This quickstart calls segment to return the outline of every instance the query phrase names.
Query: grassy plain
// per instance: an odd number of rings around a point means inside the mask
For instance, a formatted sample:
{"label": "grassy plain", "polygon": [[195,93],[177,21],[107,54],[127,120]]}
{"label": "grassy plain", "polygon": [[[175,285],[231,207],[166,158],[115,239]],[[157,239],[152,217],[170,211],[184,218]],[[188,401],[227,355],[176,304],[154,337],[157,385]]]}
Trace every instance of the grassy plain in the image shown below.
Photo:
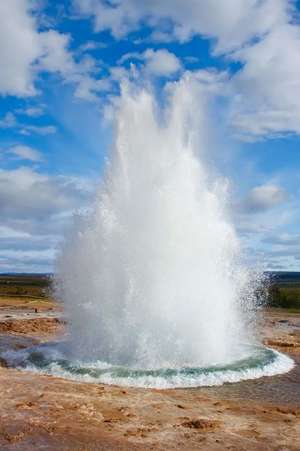
{"label": "grassy plain", "polygon": [[268,293],[267,305],[274,307],[287,309],[290,311],[300,311],[300,273],[295,272],[291,273],[285,272],[278,272],[270,275],[270,285]]}

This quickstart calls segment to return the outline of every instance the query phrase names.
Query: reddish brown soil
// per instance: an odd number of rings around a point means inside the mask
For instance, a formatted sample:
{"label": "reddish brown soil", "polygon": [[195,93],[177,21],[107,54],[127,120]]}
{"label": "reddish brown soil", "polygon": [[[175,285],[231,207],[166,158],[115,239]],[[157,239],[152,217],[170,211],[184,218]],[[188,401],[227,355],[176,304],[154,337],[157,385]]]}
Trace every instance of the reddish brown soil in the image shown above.
{"label": "reddish brown soil", "polygon": [[25,334],[36,335],[40,337],[42,333],[43,334],[52,335],[56,333],[63,332],[64,328],[64,321],[57,318],[39,318],[35,319],[30,317],[30,319],[18,320],[6,320],[0,322],[0,333],[8,333]]}
{"label": "reddish brown soil", "polygon": [[[164,390],[149,390],[80,383],[48,376],[37,375],[0,366],[0,450],[7,450],[162,450],[254,450],[300,450],[300,315],[292,315],[278,311],[265,312],[264,334],[266,343],[292,355],[298,363],[289,374],[211,388]],[[9,338],[15,342],[16,347],[29,345],[30,341],[44,340],[62,331],[63,323],[55,318],[32,318],[33,312],[29,319],[18,319],[19,315],[1,320],[0,325],[3,346],[9,342]]]}

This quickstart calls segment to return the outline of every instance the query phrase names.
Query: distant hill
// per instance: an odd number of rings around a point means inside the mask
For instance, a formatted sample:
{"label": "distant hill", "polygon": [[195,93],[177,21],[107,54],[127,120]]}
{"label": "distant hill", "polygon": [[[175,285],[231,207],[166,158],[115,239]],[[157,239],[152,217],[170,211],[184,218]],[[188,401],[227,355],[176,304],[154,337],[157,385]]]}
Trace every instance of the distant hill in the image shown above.
{"label": "distant hill", "polygon": [[290,272],[279,271],[275,272],[267,272],[267,273],[270,277],[271,281],[275,281],[273,282],[281,285],[288,284],[295,284],[300,285],[300,272]]}

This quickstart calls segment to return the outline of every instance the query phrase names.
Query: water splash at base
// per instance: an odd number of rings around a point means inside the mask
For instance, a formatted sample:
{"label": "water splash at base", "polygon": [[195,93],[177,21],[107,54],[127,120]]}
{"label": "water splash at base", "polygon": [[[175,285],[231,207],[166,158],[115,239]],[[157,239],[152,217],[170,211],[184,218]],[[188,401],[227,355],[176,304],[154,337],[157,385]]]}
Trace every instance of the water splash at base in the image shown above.
{"label": "water splash at base", "polygon": [[205,93],[196,80],[186,77],[169,89],[169,100],[165,108],[159,107],[150,91],[124,89],[116,115],[115,144],[103,181],[92,209],[87,215],[77,217],[72,230],[66,239],[58,261],[59,297],[63,299],[70,326],[70,351],[73,359],[107,362],[113,367],[164,368],[203,368],[230,363],[243,358],[243,343],[257,344],[255,329],[255,289],[257,284],[241,262],[239,241],[227,211],[227,181],[216,175],[207,162],[209,153],[206,147],[206,106]]}
{"label": "water splash at base", "polygon": [[68,344],[54,343],[37,346],[30,349],[10,352],[3,355],[9,365],[38,373],[46,374],[83,382],[125,386],[162,389],[171,388],[185,388],[221,385],[225,383],[231,383],[268,376],[272,376],[290,371],[294,366],[293,360],[289,357],[270,348],[249,346],[245,347],[245,358],[226,365],[218,365],[207,367],[160,368],[149,370],[134,368],[115,366],[103,361],[72,361],[67,358]]}

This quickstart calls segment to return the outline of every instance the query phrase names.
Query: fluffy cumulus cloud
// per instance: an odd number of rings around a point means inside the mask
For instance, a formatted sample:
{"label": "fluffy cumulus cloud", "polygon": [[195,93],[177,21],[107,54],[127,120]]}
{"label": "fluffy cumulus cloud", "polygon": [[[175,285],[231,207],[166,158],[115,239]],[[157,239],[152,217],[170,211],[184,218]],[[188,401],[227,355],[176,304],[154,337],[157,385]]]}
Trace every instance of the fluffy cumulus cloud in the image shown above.
{"label": "fluffy cumulus cloud", "polygon": [[249,213],[259,213],[264,212],[273,208],[281,204],[287,200],[288,196],[285,190],[278,186],[274,184],[267,184],[259,186],[253,188],[245,199],[240,203],[239,207],[242,212]]}
{"label": "fluffy cumulus cloud", "polygon": [[71,53],[69,53],[68,49],[70,41],[70,36],[66,34],[59,33],[54,30],[50,30],[45,32],[41,33],[40,38],[42,52],[40,56],[39,63],[40,68],[46,71],[51,72],[57,72],[63,75],[68,74],[74,72],[75,68],[75,63]]}
{"label": "fluffy cumulus cloud", "polygon": [[242,67],[233,77],[228,91],[231,101],[230,116],[231,124],[236,135],[242,140],[255,140],[284,133],[300,133],[300,104],[296,101],[300,94],[300,33],[298,24],[294,20],[294,2],[290,0],[228,0],[220,2],[219,0],[204,0],[200,2],[196,0],[153,0],[118,0],[111,2],[100,0],[74,0],[74,5],[78,12],[87,17],[92,17],[95,31],[110,30],[115,38],[120,38],[137,29],[145,22],[156,29],[152,33],[153,40],[157,42],[168,42],[172,40],[187,41],[195,35],[200,35],[214,40],[213,53],[240,63]]}
{"label": "fluffy cumulus cloud", "polygon": [[[284,133],[300,133],[300,104],[296,100],[300,94],[300,81],[298,75],[300,68],[300,36],[299,27],[295,20],[294,2],[290,0],[228,0],[221,2],[217,0],[163,0],[117,0],[110,2],[103,0],[73,0],[74,9],[79,15],[92,18],[95,32],[109,30],[117,40],[140,28],[146,23],[153,29],[151,36],[154,42],[187,41],[197,34],[213,40],[213,54],[240,63],[242,68],[234,74],[227,90],[230,106],[230,123],[237,137],[244,140],[255,140]],[[31,95],[36,92],[35,81],[39,72],[44,71],[57,74],[75,87],[75,96],[90,101],[97,100],[98,94],[111,88],[110,80],[95,76],[96,63],[91,56],[76,60],[70,49],[71,36],[53,29],[39,31],[37,20],[30,9],[36,4],[28,0],[12,0],[8,2],[1,2],[0,9],[3,24],[0,33],[0,55],[1,61],[0,94]],[[163,49],[157,51],[150,49],[137,57],[144,60],[149,74],[160,76],[172,75],[180,70],[181,64],[177,56]]]}
{"label": "fluffy cumulus cloud", "polygon": [[150,48],[141,53],[135,52],[126,54],[121,57],[118,64],[122,64],[126,61],[142,61],[144,64],[143,70],[148,74],[160,77],[168,77],[173,75],[179,72],[182,68],[180,60],[175,54],[171,52],[166,49],[161,49],[155,50]]}
{"label": "fluffy cumulus cloud", "polygon": [[[284,0],[265,0],[261,2],[256,0],[229,0],[221,2],[217,0],[188,0],[184,1],[180,0],[146,0],[142,2],[138,0],[118,0],[110,3],[104,0],[74,0],[75,7],[81,14],[93,17],[95,31],[110,30],[115,37],[119,38],[139,28],[143,21],[147,21],[149,25],[157,28],[164,25],[164,21],[171,21],[171,34],[173,39],[186,41],[196,34],[217,38],[219,51],[229,50],[245,42],[258,33],[263,33],[272,26],[279,14],[285,14]],[[158,34],[156,29],[156,38]]]}
{"label": "fluffy cumulus cloud", "polygon": [[298,200],[294,193],[286,190],[280,185],[271,182],[252,188],[249,192],[240,202],[236,204],[234,209],[237,221],[237,227],[241,230],[242,234],[254,237],[259,237],[264,239],[270,236],[282,236],[286,233],[294,233],[295,225],[298,224],[300,216],[299,215]]}
{"label": "fluffy cumulus cloud", "polygon": [[19,270],[50,270],[55,252],[55,248],[60,238],[62,233],[75,211],[89,204],[94,186],[90,183],[83,179],[63,176],[52,176],[40,173],[28,167],[20,167],[14,170],[0,170],[0,263],[2,271]]}
{"label": "fluffy cumulus cloud", "polygon": [[41,48],[35,22],[29,10],[31,4],[26,0],[11,0],[0,2],[0,15],[1,19],[0,36],[0,59],[1,63],[0,80],[0,91],[2,94],[25,95],[32,95],[35,90],[33,82],[33,64],[40,55]]}
{"label": "fluffy cumulus cloud", "polygon": [[49,215],[60,212],[72,209],[80,205],[85,198],[86,194],[86,190],[79,186],[77,180],[69,177],[59,176],[50,176],[37,172],[31,168],[25,167],[21,167],[17,169],[5,171],[0,169],[0,205],[1,217],[14,217],[25,218],[33,214],[37,216]]}
{"label": "fluffy cumulus cloud", "polygon": [[146,62],[146,67],[149,72],[157,76],[169,76],[179,71],[181,67],[180,60],[172,53],[167,50],[163,49],[155,51],[151,49],[149,49],[144,52],[143,57]]}
{"label": "fluffy cumulus cloud", "polygon": [[287,192],[284,188],[277,183],[273,182],[269,182],[262,185],[255,186],[249,192],[235,207],[234,216],[237,229],[242,239],[242,243],[247,255],[255,265],[263,266],[265,269],[282,270],[297,270],[300,259],[300,246],[299,235],[295,226],[299,221],[299,215],[298,200],[291,192]]}
{"label": "fluffy cumulus cloud", "polygon": [[235,52],[232,56],[235,59],[243,62],[244,66],[232,79],[235,99],[232,110],[233,116],[233,124],[242,134],[245,138],[249,137],[253,139],[262,136],[268,136],[284,132],[293,132],[300,133],[300,105],[297,99],[300,97],[300,30],[299,26],[283,23],[268,34],[259,42]]}
{"label": "fluffy cumulus cloud", "polygon": [[97,95],[110,88],[109,80],[97,77],[98,68],[97,63],[91,56],[84,55],[79,61],[76,61],[74,55],[70,50],[71,36],[67,34],[62,34],[54,30],[50,30],[40,34],[40,39],[43,51],[37,64],[37,70],[47,72],[58,74],[64,81],[73,84],[75,88],[74,93],[75,97],[89,101],[93,101],[97,100]]}
{"label": "fluffy cumulus cloud", "polygon": [[[96,93],[102,90],[102,84],[92,76],[93,68],[93,63],[82,60],[76,62],[70,48],[71,37],[54,29],[39,31],[38,20],[34,14],[38,3],[30,0],[11,0],[0,2],[1,27],[0,32],[0,59],[1,63],[0,82],[0,95],[31,96],[37,94],[36,81],[40,72],[56,73],[65,81],[72,83],[77,89],[74,95],[89,100],[94,100]],[[32,116],[37,115],[34,110]]]}

